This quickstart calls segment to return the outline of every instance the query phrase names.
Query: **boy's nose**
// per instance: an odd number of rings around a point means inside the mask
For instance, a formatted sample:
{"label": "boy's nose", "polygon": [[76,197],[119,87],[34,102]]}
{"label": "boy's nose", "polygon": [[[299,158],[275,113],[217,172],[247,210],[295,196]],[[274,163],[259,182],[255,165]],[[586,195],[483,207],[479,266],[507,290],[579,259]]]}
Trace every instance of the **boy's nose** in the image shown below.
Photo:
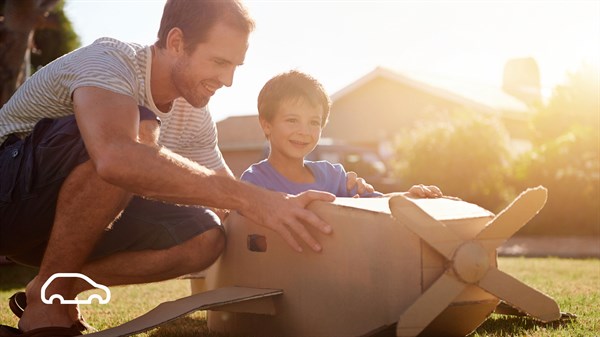
{"label": "boy's nose", "polygon": [[310,134],[310,125],[301,123],[299,127],[299,133],[303,135],[306,135]]}

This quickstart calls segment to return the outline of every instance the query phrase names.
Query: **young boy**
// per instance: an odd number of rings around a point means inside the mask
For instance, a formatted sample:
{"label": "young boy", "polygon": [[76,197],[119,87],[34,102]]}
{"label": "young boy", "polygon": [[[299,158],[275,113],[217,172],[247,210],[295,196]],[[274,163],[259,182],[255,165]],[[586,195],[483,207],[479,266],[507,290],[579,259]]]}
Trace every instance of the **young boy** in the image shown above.
{"label": "young boy", "polygon": [[[249,167],[241,176],[242,180],[276,191],[295,194],[308,190],[317,190],[329,192],[339,197],[371,197],[382,196],[380,192],[370,191],[358,194],[357,187],[347,190],[348,174],[341,164],[333,164],[326,161],[309,161],[304,159],[317,145],[323,128],[327,122],[330,110],[330,100],[321,84],[311,76],[298,71],[293,70],[274,77],[265,84],[258,97],[259,122],[270,145],[270,152],[268,158]],[[443,194],[436,186],[415,185],[408,192],[420,197],[439,197]]]}

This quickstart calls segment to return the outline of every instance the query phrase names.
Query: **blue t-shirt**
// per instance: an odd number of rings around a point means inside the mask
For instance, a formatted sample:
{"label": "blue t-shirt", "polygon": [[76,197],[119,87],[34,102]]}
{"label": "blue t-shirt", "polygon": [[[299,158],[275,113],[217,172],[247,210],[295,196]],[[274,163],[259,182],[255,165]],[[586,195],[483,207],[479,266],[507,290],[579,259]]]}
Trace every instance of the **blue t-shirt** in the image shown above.
{"label": "blue t-shirt", "polygon": [[[332,164],[326,161],[304,161],[304,163],[311,171],[315,179],[315,183],[295,183],[290,181],[274,169],[266,159],[258,163],[251,165],[241,176],[241,180],[275,191],[284,192],[290,194],[297,194],[309,190],[314,190],[330,192],[338,197],[351,197],[357,194],[356,187],[349,191],[347,190],[346,185],[347,179],[345,170],[341,164]],[[364,193],[359,196],[363,197],[374,197],[383,195],[377,191],[372,193]]]}

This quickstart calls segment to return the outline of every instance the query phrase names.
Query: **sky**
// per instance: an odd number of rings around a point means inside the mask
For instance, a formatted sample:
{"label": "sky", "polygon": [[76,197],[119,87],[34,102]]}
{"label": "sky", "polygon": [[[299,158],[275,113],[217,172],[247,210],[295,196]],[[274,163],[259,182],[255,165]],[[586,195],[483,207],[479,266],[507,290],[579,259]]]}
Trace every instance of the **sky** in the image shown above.
{"label": "sky", "polygon": [[[533,57],[539,66],[543,91],[547,96],[555,86],[565,82],[566,74],[574,71],[584,62],[600,67],[600,0],[478,0],[245,0],[245,4],[258,25],[251,37],[245,63],[236,71],[233,87],[220,89],[208,104],[216,121],[230,116],[256,113],[256,98],[264,83],[276,74],[293,69],[306,72],[317,78],[331,96],[380,65],[402,74],[419,74],[501,87],[503,69],[508,58]],[[155,41],[165,0],[66,0],[65,10],[83,45],[91,44],[97,37],[108,36],[131,42],[151,44]]]}

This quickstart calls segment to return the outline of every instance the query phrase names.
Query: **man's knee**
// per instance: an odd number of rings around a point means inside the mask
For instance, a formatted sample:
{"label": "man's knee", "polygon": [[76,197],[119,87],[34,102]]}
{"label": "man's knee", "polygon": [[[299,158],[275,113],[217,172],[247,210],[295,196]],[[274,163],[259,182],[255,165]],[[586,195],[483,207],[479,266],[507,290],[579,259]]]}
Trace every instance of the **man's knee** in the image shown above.
{"label": "man's knee", "polygon": [[188,261],[192,264],[191,268],[194,270],[202,270],[207,268],[215,262],[225,249],[226,239],[224,231],[220,228],[212,228],[190,240],[186,254]]}
{"label": "man's knee", "polygon": [[213,252],[213,263],[221,255],[225,248],[226,240],[224,231],[220,228],[214,228],[204,233],[206,242],[206,247],[208,248],[209,252]]}

